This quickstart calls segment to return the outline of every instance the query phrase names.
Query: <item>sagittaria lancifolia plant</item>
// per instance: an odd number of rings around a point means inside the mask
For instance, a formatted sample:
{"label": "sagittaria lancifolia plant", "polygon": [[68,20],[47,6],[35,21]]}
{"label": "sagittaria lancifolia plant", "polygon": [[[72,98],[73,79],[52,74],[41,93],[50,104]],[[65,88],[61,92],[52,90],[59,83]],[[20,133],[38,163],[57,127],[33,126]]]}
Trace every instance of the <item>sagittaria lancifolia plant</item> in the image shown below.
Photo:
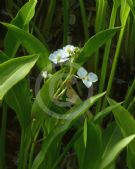
{"label": "sagittaria lancifolia plant", "polygon": [[[30,0],[19,10],[17,14],[12,20],[10,24],[2,22],[0,23],[9,29],[4,39],[4,50],[0,52],[0,97],[2,117],[0,133],[0,168],[8,167],[8,163],[5,159],[6,148],[6,130],[8,114],[12,109],[15,113],[20,125],[20,141],[19,152],[16,158],[18,169],[55,169],[68,166],[72,159],[76,162],[71,168],[90,169],[106,169],[115,168],[116,164],[116,158],[123,149],[127,146],[127,162],[124,163],[130,169],[134,169],[135,143],[135,122],[129,111],[133,110],[134,100],[133,95],[135,88],[134,81],[126,96],[124,106],[107,97],[109,107],[106,100],[101,100],[106,93],[102,91],[105,89],[105,80],[108,61],[112,39],[116,32],[119,37],[116,47],[116,50],[109,81],[107,89],[107,96],[109,96],[115,71],[124,32],[129,15],[130,9],[134,13],[134,1],[116,0],[113,1],[109,27],[105,30],[105,14],[108,5],[107,0],[96,1],[96,8],[97,12],[95,26],[95,35],[89,38],[88,25],[87,18],[84,5],[84,1],[79,0],[81,17],[82,16],[85,39],[87,40],[82,47],[75,47],[72,45],[68,45],[50,54],[46,43],[43,43],[44,39],[36,25],[37,16],[34,11],[38,0]],[[81,89],[83,93],[83,89],[77,86],[80,79],[90,91],[92,84],[98,80],[99,86],[99,92],[83,101],[79,94]],[[51,0],[48,5],[48,9],[43,26],[47,26],[49,32],[52,22],[53,15],[56,7],[56,1]],[[68,1],[63,0],[63,16],[64,21],[63,38],[63,44],[67,43],[68,17],[68,11],[69,5]],[[36,75],[38,87],[35,85],[37,93],[35,94],[33,89],[29,82],[30,72],[33,67],[43,76],[43,83]],[[100,57],[99,52],[99,48],[106,43],[103,59],[101,75],[98,79],[96,74],[100,74],[97,70]],[[91,62],[94,56],[95,73],[88,73],[83,66],[86,62]],[[106,128],[102,127],[103,118],[113,112],[115,120],[108,123]],[[114,27],[116,20],[116,14],[120,16],[121,27]],[[73,130],[72,135],[65,145],[64,139],[68,132]],[[134,33],[134,18],[130,19],[132,27],[132,36],[129,38],[132,42]],[[35,30],[37,36],[31,33],[29,27]],[[19,57],[23,50],[26,56]],[[77,82],[74,86],[74,78],[76,78]],[[96,108],[92,107],[96,101]],[[41,7],[39,4],[38,8],[40,12]],[[20,48],[23,49],[20,53]],[[133,104],[129,105],[130,101]],[[35,15],[34,21],[32,19]]]}

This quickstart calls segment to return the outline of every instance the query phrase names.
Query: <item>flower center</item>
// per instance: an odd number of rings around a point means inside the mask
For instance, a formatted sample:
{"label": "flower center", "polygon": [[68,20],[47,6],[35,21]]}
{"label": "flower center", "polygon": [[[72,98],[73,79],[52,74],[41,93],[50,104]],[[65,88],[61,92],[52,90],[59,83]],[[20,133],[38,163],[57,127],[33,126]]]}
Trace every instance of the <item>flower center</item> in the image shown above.
{"label": "flower center", "polygon": [[88,75],[87,75],[83,78],[81,79],[88,81],[89,79]]}
{"label": "flower center", "polygon": [[60,61],[61,57],[59,53],[56,57],[57,61]]}

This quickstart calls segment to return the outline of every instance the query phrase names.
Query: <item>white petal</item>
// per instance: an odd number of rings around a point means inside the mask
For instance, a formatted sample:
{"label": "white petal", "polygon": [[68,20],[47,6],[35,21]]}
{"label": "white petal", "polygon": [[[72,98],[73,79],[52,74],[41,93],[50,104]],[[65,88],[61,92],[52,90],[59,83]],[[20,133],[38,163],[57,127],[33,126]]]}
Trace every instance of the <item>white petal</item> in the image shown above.
{"label": "white petal", "polygon": [[67,46],[63,47],[63,50],[69,51],[67,50],[71,51],[74,51],[76,47],[75,47],[72,45],[65,45]]}
{"label": "white petal", "polygon": [[69,53],[65,52],[64,50],[60,50],[60,54],[61,58],[65,58],[69,57]]}
{"label": "white petal", "polygon": [[70,59],[68,58],[61,58],[59,62],[60,63],[64,62]]}
{"label": "white petal", "polygon": [[88,75],[89,81],[94,82],[98,81],[98,76],[94,73],[90,72]]}
{"label": "white petal", "polygon": [[57,59],[52,56],[50,57],[49,55],[49,60],[56,64],[57,64]]}
{"label": "white petal", "polygon": [[86,80],[82,80],[86,87],[89,88],[92,86],[92,82]]}
{"label": "white petal", "polygon": [[78,72],[77,73],[77,74],[81,79],[86,77],[88,73],[87,72],[83,67],[79,68]]}
{"label": "white petal", "polygon": [[76,50],[75,49],[77,48],[72,45],[65,45],[67,46],[63,47],[63,49],[70,57],[71,54],[72,53]]}
{"label": "white petal", "polygon": [[48,74],[47,71],[43,71],[41,75],[42,75],[43,78],[47,78]]}
{"label": "white petal", "polygon": [[49,59],[52,61],[54,58],[55,60],[56,55],[53,53],[49,55]]}

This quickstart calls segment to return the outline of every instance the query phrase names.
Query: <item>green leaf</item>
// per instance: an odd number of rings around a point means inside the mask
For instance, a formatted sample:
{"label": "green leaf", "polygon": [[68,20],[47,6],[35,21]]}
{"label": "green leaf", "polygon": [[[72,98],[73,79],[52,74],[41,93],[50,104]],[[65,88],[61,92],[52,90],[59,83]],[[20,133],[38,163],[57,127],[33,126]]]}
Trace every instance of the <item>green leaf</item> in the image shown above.
{"label": "green leaf", "polygon": [[84,122],[84,125],[83,136],[85,148],[86,148],[87,142],[87,117]]}
{"label": "green leaf", "polygon": [[104,96],[106,92],[104,92],[99,94],[98,94],[89,98],[84,102],[80,103],[79,105],[75,106],[68,111],[64,116],[66,119],[70,119],[71,117],[75,119],[77,115],[78,117],[79,113],[78,115],[78,109],[80,111],[80,116],[86,112],[89,108],[91,106],[98,100],[103,96]]}
{"label": "green leaf", "polygon": [[93,120],[95,121],[93,122],[99,122],[100,121],[106,116],[110,113],[111,113],[112,110],[116,108],[123,103],[118,103],[115,105],[109,106],[101,111],[99,112],[95,115]]}
{"label": "green leaf", "polygon": [[131,135],[125,138],[120,141],[114,146],[112,148],[110,151],[110,152],[107,153],[102,160],[102,162],[99,168],[100,169],[104,169],[109,165],[111,164],[109,163],[112,163],[123,149],[135,138],[135,134],[133,135]]}
{"label": "green leaf", "polygon": [[48,58],[49,54],[48,49],[35,37],[29,33],[19,28],[14,25],[5,23],[1,23],[5,26],[9,28],[8,29],[12,31],[12,33],[21,43],[24,47],[30,54],[34,54],[36,53],[40,54],[40,56],[37,63],[40,69],[45,69],[46,66],[49,71],[51,68],[51,64]]}
{"label": "green leaf", "polygon": [[120,28],[118,27],[114,28],[113,28],[102,31],[98,33],[92,37],[87,41],[82,49],[80,54],[77,60],[77,62],[81,64],[81,65],[85,63],[91,56],[95,51],[96,53],[96,50],[109,40],[109,39],[113,37],[118,30],[120,30]]}
{"label": "green leaf", "polygon": [[93,169],[97,169],[98,167],[101,156],[102,150],[102,142],[101,131],[99,127],[93,123],[89,121],[87,127],[87,144],[85,148],[83,140],[83,133],[81,136],[76,142],[75,145],[75,150],[77,154],[79,166],[80,169],[89,169],[87,168]]}
{"label": "green leaf", "polygon": [[120,17],[122,26],[126,26],[125,25],[127,21],[128,16],[130,11],[130,8],[128,4],[125,0],[121,0],[121,4]]}
{"label": "green leaf", "polygon": [[[135,121],[128,111],[122,106],[120,104],[117,108],[112,110],[113,113],[118,126],[119,126],[120,129],[124,137],[126,137],[130,135],[135,134]],[[107,98],[108,101],[110,105],[116,105],[117,103],[117,102],[109,98]],[[134,146],[132,147],[134,152],[135,152],[135,142],[134,140],[132,143]]]}
{"label": "green leaf", "polygon": [[[126,137],[132,134],[135,134],[135,121],[129,112],[122,106],[118,106],[116,109],[112,110],[116,121],[124,137]],[[135,140],[133,141],[131,141],[133,142],[129,144],[128,149],[131,149],[128,152],[128,166],[132,166],[133,169],[135,168],[135,164],[134,160],[135,156]],[[118,103],[117,102],[109,98],[108,99],[110,105],[114,105]]]}
{"label": "green leaf", "polygon": [[52,131],[43,142],[42,145],[42,147],[40,151],[36,157],[31,168],[32,169],[38,169],[39,167],[42,163],[45,158],[46,155],[49,148],[55,139],[57,139],[57,137],[68,129],[70,125],[70,121],[67,121],[64,125],[60,125],[55,128],[55,130],[52,130]]}
{"label": "green leaf", "polygon": [[6,95],[5,97],[6,101],[9,106],[10,107],[15,111],[20,124],[23,129],[28,127],[29,123],[30,125],[31,115],[32,98],[32,95],[29,88],[28,83],[26,79],[25,79],[21,81],[17,84],[10,90],[9,91]]}
{"label": "green leaf", "polygon": [[38,58],[38,57],[35,53],[35,55],[26,56],[9,60],[1,64],[0,65],[0,100],[2,100],[2,99],[7,92],[17,83],[25,77],[29,72],[36,62]]}
{"label": "green leaf", "polygon": [[135,0],[131,1],[133,0],[127,0],[127,2],[130,7],[134,17],[135,17]]}
{"label": "green leaf", "polygon": [[[38,168],[41,164],[45,158],[46,155],[49,148],[55,139],[69,128],[74,121],[75,120],[85,113],[96,101],[106,93],[102,93],[100,94],[99,94],[88,99],[84,102],[81,104],[70,109],[63,118],[64,118],[62,124],[63,122],[63,126],[61,123],[61,125],[57,125],[55,128],[55,130],[52,130],[50,134],[47,137],[43,143],[42,148],[38,155],[36,157],[33,163],[32,168],[33,169],[38,169]],[[38,123],[38,119],[36,119],[36,123]],[[39,120],[41,120],[40,118]],[[58,116],[59,118],[59,115]],[[61,119],[61,116],[60,117]]]}
{"label": "green leaf", "polygon": [[[102,159],[106,157],[107,155],[108,157],[108,155],[111,151],[114,146],[122,139],[122,135],[119,129],[116,125],[116,123],[114,123],[115,125],[116,126],[112,125],[114,126],[109,126],[104,132],[103,134],[104,138],[103,137],[104,145],[106,142],[105,148],[104,146],[104,151],[102,155]],[[114,127],[113,131],[112,128],[112,127]],[[106,137],[108,138],[105,138]],[[109,140],[106,140],[107,139]]]}
{"label": "green leaf", "polygon": [[[35,7],[37,3],[37,0],[28,0],[30,1],[26,3],[19,11],[16,16],[11,22],[13,25],[19,26],[18,27],[26,30],[26,27],[27,29],[29,23],[33,17],[35,12]],[[6,35],[4,42],[5,52],[9,57],[15,57],[16,52],[20,44],[20,42],[19,42],[17,37],[15,37],[11,30],[9,30]]]}
{"label": "green leaf", "polygon": [[0,63],[4,63],[3,62],[8,60],[9,58],[8,57],[4,52],[0,51]]}

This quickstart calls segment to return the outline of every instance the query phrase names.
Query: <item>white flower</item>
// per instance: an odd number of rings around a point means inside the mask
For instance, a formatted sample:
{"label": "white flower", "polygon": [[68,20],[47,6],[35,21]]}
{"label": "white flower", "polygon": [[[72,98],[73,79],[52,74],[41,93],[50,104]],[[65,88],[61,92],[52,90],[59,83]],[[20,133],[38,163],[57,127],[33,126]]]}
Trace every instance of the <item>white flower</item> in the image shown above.
{"label": "white flower", "polygon": [[74,52],[76,49],[77,48],[72,45],[65,45],[67,46],[63,47],[63,49],[70,57],[70,54],[74,53]]}
{"label": "white flower", "polygon": [[47,78],[48,74],[47,71],[42,71],[41,75],[43,78]]}
{"label": "white flower", "polygon": [[45,80],[47,77],[51,77],[53,75],[51,74],[46,71],[42,71],[41,75]]}
{"label": "white flower", "polygon": [[50,53],[49,60],[51,60],[54,64],[55,62],[55,64],[64,62],[68,60],[69,60],[69,57],[68,52],[67,54],[64,50],[60,49],[56,51],[51,54]]}
{"label": "white flower", "polygon": [[97,75],[91,72],[89,74],[82,66],[81,69],[80,67],[77,73],[77,75],[78,75],[80,79],[82,79],[83,82],[87,88],[90,88],[92,85],[92,83],[98,81],[98,79]]}

